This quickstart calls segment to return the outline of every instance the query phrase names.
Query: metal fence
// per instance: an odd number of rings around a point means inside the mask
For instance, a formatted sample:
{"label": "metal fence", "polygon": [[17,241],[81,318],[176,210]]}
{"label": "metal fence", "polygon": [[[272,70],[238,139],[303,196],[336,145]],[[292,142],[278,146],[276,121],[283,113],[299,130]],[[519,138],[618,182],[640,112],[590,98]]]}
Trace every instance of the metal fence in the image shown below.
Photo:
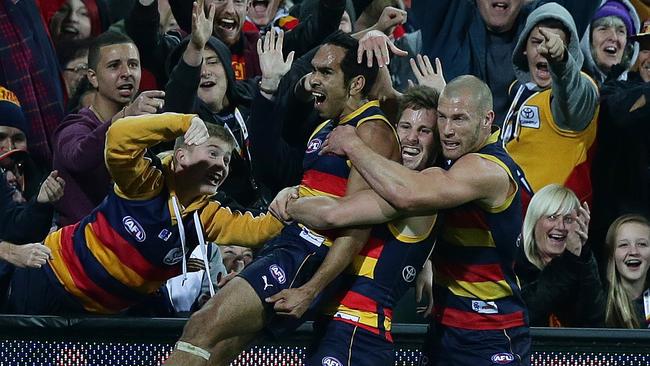
{"label": "metal fence", "polygon": [[[44,316],[0,316],[0,365],[38,366],[42,365],[73,366],[135,365],[140,366],[161,365],[180,335],[186,319],[92,317],[86,318],[71,318]],[[532,328],[533,352],[531,365],[536,366],[650,366],[650,330],[547,328]],[[311,334],[311,324],[304,324],[291,337],[278,341],[263,338],[239,357],[232,365],[261,366],[300,366]],[[395,341],[396,365],[418,365],[420,350],[426,331],[426,324],[395,324],[393,330]]]}

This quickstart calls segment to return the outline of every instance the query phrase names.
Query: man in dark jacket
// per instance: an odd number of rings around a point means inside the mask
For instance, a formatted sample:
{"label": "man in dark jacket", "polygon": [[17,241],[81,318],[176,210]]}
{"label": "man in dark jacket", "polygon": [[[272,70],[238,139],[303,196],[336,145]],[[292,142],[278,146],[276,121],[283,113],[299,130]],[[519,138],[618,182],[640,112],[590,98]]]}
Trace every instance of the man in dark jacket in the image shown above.
{"label": "man in dark jacket", "polygon": [[[507,110],[507,97],[508,87],[515,77],[511,64],[503,61],[510,59],[519,36],[524,27],[528,14],[541,5],[551,1],[545,0],[536,0],[529,2],[522,0],[486,0],[464,1],[440,0],[422,0],[412,2],[412,13],[422,32],[423,44],[423,53],[433,60],[437,56],[445,67],[445,76],[450,80],[460,75],[469,74],[477,76],[488,84],[494,96],[495,123],[501,125]],[[554,1],[565,7],[572,15],[575,21],[578,34],[583,34],[600,1],[596,0],[560,0]]]}
{"label": "man in dark jacket", "polygon": [[248,112],[256,87],[252,81],[236,81],[236,73],[230,63],[231,53],[227,46],[216,37],[212,36],[213,9],[209,17],[201,8],[195,7],[196,22],[192,26],[192,34],[171,53],[168,65],[170,76],[166,89],[166,111],[182,113],[197,113],[202,120],[224,126],[234,137],[235,143],[231,164],[231,172],[222,187],[223,191],[240,204],[246,207],[261,207],[272,198],[263,194],[251,174],[251,155],[248,148],[248,130],[245,122],[248,116]]}
{"label": "man in dark jacket", "polygon": [[[215,15],[212,35],[218,38],[227,45],[231,53],[231,63],[237,79],[242,80],[261,75],[256,47],[260,35],[258,31],[246,32],[242,30],[249,0],[222,0],[218,6],[213,0],[205,0],[205,12],[211,4],[215,3]],[[164,68],[158,60],[165,60],[180,42],[181,38],[176,34],[158,34],[159,17],[156,0],[137,0],[125,24],[127,32],[143,52],[142,57],[144,67],[150,68],[162,84],[166,82],[166,76]],[[314,48],[328,35],[335,31],[338,27],[346,4],[345,0],[323,0],[319,6],[317,12],[294,28],[287,37],[287,51],[295,50],[298,56]],[[171,0],[170,5],[180,27],[187,32],[191,32],[192,0]]]}

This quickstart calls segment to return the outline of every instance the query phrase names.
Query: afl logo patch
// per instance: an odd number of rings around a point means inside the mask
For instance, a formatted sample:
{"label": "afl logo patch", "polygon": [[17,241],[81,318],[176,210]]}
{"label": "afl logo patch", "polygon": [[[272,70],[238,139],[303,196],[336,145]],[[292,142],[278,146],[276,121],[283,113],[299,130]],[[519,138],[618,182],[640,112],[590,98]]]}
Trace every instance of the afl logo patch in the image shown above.
{"label": "afl logo patch", "polygon": [[306,153],[312,153],[319,150],[321,148],[322,142],[319,138],[315,138],[310,141],[307,146]]}
{"label": "afl logo patch", "polygon": [[286,277],[285,273],[282,268],[274,264],[269,267],[269,270],[272,276],[277,280],[279,284],[284,284],[286,281]]}
{"label": "afl logo patch", "polygon": [[174,265],[178,263],[182,260],[183,256],[183,253],[181,248],[173,248],[166,254],[163,260],[163,263],[167,265]]}
{"label": "afl logo patch", "polygon": [[514,361],[515,359],[514,355],[510,353],[497,353],[499,354],[495,354],[491,357],[491,361],[494,363],[502,365],[507,364],[508,364]]}
{"label": "afl logo patch", "polygon": [[145,231],[142,227],[135,219],[130,216],[126,216],[122,220],[124,227],[136,240],[136,241],[141,242],[145,241],[146,237]]}
{"label": "afl logo patch", "polygon": [[327,356],[329,357],[324,357],[322,360],[322,366],[342,366],[342,363],[337,359],[333,357],[331,357]]}
{"label": "afl logo patch", "polygon": [[404,267],[402,271],[402,275],[404,280],[408,283],[412,282],[415,279],[416,275],[416,271],[414,267],[409,265],[405,267]]}

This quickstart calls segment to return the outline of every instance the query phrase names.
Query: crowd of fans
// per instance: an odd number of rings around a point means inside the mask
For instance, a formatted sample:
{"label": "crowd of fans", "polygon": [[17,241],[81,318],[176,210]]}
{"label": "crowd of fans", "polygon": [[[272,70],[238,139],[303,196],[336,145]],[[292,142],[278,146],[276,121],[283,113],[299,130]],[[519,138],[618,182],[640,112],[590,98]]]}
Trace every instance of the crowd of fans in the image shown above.
{"label": "crowd of fans", "polygon": [[[7,300],[30,284],[23,268],[40,268],[56,257],[57,246],[40,244],[59,229],[93,224],[113,196],[125,197],[139,191],[116,186],[115,161],[128,142],[107,141],[107,132],[123,121],[152,120],[166,112],[198,116],[202,121],[223,127],[233,148],[224,161],[228,175],[214,198],[223,207],[262,220],[276,194],[302,181],[304,152],[312,150],[312,133],[323,121],[314,106],[337,95],[327,95],[311,80],[313,72],[324,73],[314,60],[319,47],[346,32],[359,42],[358,61],[381,66],[376,81],[362,92],[379,101],[383,112],[399,131],[406,128],[398,119],[404,111],[392,103],[420,87],[435,89],[435,101],[451,79],[472,74],[487,84],[493,96],[494,122],[499,141],[520,169],[511,176],[521,194],[523,217],[513,263],[531,326],[647,328],[650,323],[650,222],[650,152],[648,146],[650,110],[650,1],[642,0],[417,0],[204,0],[197,3],[190,0],[0,0],[0,284],[4,312],[19,312],[21,299]],[[235,234],[197,247],[202,238],[192,237],[194,250],[183,254],[183,273],[167,282],[126,307],[100,306],[127,315],[187,316],[201,307],[257,256],[257,243],[237,243]],[[435,126],[420,126],[419,137],[400,137],[403,165],[419,171],[425,167],[407,164],[425,148],[427,166],[444,166],[439,143],[415,144],[427,133],[436,140],[445,134]],[[142,135],[149,143],[143,156],[162,165],[179,145],[161,131],[159,141]],[[209,219],[200,216],[209,239],[222,238]],[[312,210],[335,221],[347,212],[334,215]],[[178,217],[170,204],[167,215],[173,223]],[[147,276],[134,287],[152,286]],[[128,262],[117,277],[129,276]],[[156,196],[142,193],[137,199],[151,200]],[[421,274],[431,276],[430,261]],[[360,224],[351,219],[340,226]],[[153,177],[142,176],[141,186]],[[164,229],[158,237],[166,241]]]}

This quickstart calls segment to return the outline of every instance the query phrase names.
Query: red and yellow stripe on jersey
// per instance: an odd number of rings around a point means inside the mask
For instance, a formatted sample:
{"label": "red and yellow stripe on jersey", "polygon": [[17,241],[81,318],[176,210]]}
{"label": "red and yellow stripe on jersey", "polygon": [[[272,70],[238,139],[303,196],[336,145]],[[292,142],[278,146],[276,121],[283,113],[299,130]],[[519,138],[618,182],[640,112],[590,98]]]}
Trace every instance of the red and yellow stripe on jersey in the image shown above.
{"label": "red and yellow stripe on jersey", "polygon": [[258,246],[279,233],[283,225],[271,215],[254,216],[247,212],[234,212],[205,196],[180,209],[187,239],[187,253],[182,252],[177,218],[173,213],[172,198],[176,194],[171,155],[161,162],[145,157],[144,150],[158,141],[170,140],[186,131],[193,116],[187,115],[164,114],[128,118],[117,121],[109,129],[106,152],[107,167],[116,184],[115,188],[95,210],[77,224],[65,227],[49,235],[44,242],[52,251],[52,258],[45,268],[51,280],[56,281],[89,312],[107,314],[118,313],[139,302],[155,291],[168,279],[180,273],[180,263],[184,255],[188,255],[198,242],[194,227],[193,213],[197,211],[206,239],[226,245]]}
{"label": "red and yellow stripe on jersey", "polygon": [[424,233],[407,235],[391,223],[374,227],[371,232],[370,239],[343,274],[336,280],[334,285],[338,292],[332,303],[325,307],[325,313],[336,320],[353,324],[392,341],[391,331],[393,311],[395,305],[413,283],[417,274],[428,258],[434,243],[434,238],[431,234],[436,217],[426,218],[428,226],[422,229]]}
{"label": "red and yellow stripe on jersey", "polygon": [[[517,239],[521,230],[522,216],[520,190],[516,189],[500,207],[488,207],[472,202],[445,211],[445,218],[434,256],[435,292],[435,317],[437,321],[447,326],[465,329],[487,330],[502,329],[525,325],[526,321],[525,309],[516,277],[513,270]],[[507,172],[511,181],[517,184],[520,173],[519,168],[504,150],[499,140],[497,131],[492,134],[487,143],[476,154],[495,163]],[[444,168],[450,169],[454,162],[448,162]]]}
{"label": "red and yellow stripe on jersey", "polygon": [[[595,152],[595,145],[599,110],[597,109],[589,125],[582,131],[573,131],[561,129],[554,119],[551,108],[552,88],[535,93],[524,101],[518,111],[517,117],[519,126],[518,137],[508,142],[506,146],[508,152],[517,164],[522,168],[534,193],[545,186],[554,183],[561,184],[575,192],[580,201],[586,201],[591,204],[592,195],[591,166]],[[522,197],[526,207],[531,197],[527,194]],[[584,72],[583,77],[589,77]]]}
{"label": "red and yellow stripe on jersey", "polygon": [[[351,113],[340,119],[330,119],[318,126],[310,137],[303,161],[303,175],[299,189],[300,197],[317,196],[343,197],[346,193],[347,181],[350,171],[350,162],[344,158],[332,154],[324,155],[319,155],[323,143],[330,132],[336,127],[342,125],[350,125],[357,128],[365,122],[374,120],[383,121],[395,132],[393,127],[380,109],[378,101],[370,101]],[[335,236],[330,233],[321,233],[331,239]],[[324,243],[328,246],[332,243],[328,240]]]}

